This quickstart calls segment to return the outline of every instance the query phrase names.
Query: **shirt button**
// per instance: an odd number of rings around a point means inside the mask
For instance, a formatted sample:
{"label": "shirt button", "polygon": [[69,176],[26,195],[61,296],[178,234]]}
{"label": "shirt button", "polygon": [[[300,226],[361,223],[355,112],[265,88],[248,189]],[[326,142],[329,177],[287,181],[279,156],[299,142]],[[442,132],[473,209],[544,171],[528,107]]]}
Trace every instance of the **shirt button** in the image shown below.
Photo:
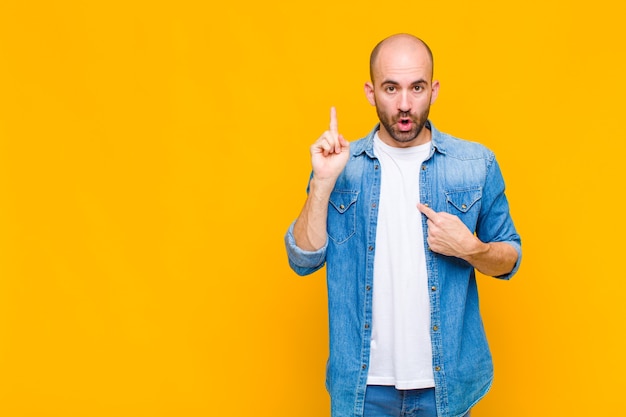
{"label": "shirt button", "polygon": [[466,204],[462,204],[461,208],[462,206],[462,209],[466,209],[467,208]]}
{"label": "shirt button", "polygon": [[377,170],[379,169],[379,165],[375,165],[374,169]]}
{"label": "shirt button", "polygon": [[435,369],[435,371],[439,372],[441,369],[441,367],[440,366],[436,366]]}
{"label": "shirt button", "polygon": [[422,165],[421,169],[424,171],[426,170],[426,165]]}
{"label": "shirt button", "polygon": [[342,211],[345,207],[342,203],[339,207]]}
{"label": "shirt button", "polygon": [[433,331],[436,331],[434,332],[438,331],[438,326],[433,326]]}
{"label": "shirt button", "polygon": [[370,291],[371,290],[371,286],[369,285],[367,285],[366,288],[367,291]]}
{"label": "shirt button", "polygon": [[366,323],[364,327],[366,328],[364,329],[369,329],[370,326],[369,323]]}
{"label": "shirt button", "polygon": [[376,207],[376,203],[373,203],[372,206],[372,208],[375,208]]}
{"label": "shirt button", "polygon": [[424,203],[424,206],[429,207],[429,204],[428,203]]}
{"label": "shirt button", "polygon": [[436,286],[432,286],[431,289],[431,291],[436,291],[437,290]]}
{"label": "shirt button", "polygon": [[366,364],[362,364],[362,369],[366,369],[367,365]]}
{"label": "shirt button", "polygon": [[369,251],[373,251],[374,247],[373,246],[369,246],[368,249]]}

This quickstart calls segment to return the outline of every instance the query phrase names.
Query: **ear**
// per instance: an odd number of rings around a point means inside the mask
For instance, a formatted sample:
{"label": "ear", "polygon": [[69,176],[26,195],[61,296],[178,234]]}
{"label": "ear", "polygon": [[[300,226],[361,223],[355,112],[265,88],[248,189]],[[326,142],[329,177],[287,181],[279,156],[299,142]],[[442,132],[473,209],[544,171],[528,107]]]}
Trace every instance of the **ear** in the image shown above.
{"label": "ear", "polygon": [[440,85],[438,80],[434,80],[432,84],[431,91],[431,98],[430,103],[432,106],[436,100],[437,99]]}
{"label": "ear", "polygon": [[370,82],[366,82],[364,86],[364,90],[367,98],[369,102],[372,106],[376,105],[375,97],[373,84]]}

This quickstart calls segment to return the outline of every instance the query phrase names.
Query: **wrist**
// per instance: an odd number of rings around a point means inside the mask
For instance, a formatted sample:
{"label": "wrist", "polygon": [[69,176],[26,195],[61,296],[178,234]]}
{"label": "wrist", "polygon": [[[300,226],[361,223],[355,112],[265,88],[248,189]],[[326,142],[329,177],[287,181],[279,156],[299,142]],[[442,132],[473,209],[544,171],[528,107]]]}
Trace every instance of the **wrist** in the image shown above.
{"label": "wrist", "polygon": [[474,241],[466,254],[463,258],[468,262],[473,263],[472,261],[484,256],[488,253],[490,249],[490,245],[481,241],[481,240],[474,236]]}
{"label": "wrist", "polygon": [[335,185],[336,179],[320,179],[314,176],[313,177],[310,182],[309,187],[309,195],[319,198],[323,198],[327,199],[330,195]]}

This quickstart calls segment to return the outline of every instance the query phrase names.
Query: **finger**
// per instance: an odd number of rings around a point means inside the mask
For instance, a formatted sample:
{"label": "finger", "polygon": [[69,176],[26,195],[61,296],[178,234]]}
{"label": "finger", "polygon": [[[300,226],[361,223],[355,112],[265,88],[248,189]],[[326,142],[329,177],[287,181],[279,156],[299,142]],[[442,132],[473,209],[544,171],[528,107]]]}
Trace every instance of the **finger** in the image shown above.
{"label": "finger", "polygon": [[321,153],[324,155],[328,155],[329,153],[334,151],[334,146],[332,145],[331,144],[326,135],[325,135],[321,137],[312,145],[311,149],[313,153]]}
{"label": "finger", "polygon": [[321,147],[324,155],[326,156],[334,152],[334,146],[329,140],[325,138],[320,144]]}
{"label": "finger", "polygon": [[427,206],[421,203],[418,203],[417,206],[418,210],[423,214],[427,216],[428,219],[431,219],[437,215],[437,213],[433,210]]}
{"label": "finger", "polygon": [[341,139],[339,137],[342,135],[336,135],[329,131],[326,131],[321,138],[329,145],[328,152],[337,154],[341,153],[342,149]]}
{"label": "finger", "polygon": [[331,107],[330,112],[330,131],[336,138],[338,134],[338,127],[336,111],[335,107]]}

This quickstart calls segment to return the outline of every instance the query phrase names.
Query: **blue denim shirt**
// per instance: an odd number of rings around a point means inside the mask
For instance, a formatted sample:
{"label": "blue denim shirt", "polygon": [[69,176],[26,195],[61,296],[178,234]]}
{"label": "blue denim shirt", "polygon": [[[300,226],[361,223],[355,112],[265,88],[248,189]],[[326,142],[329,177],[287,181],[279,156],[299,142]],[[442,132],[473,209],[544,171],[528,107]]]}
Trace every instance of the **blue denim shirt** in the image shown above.
{"label": "blue denim shirt", "polygon": [[[331,397],[332,417],[362,416],[369,364],[372,311],[373,269],[381,175],[381,167],[373,152],[373,140],[377,125],[368,136],[350,144],[351,156],[330,197],[327,225],[328,238],[325,246],[317,251],[303,251],[295,245],[292,223],[285,237],[289,263],[292,269],[300,275],[310,274],[326,265],[328,297],[330,354],[327,364],[326,385]],[[437,411],[439,417],[456,417],[464,415],[489,389],[493,379],[493,365],[479,310],[479,302],[474,268],[464,260],[439,254],[426,250],[426,255],[431,317],[432,364],[435,380]],[[521,242],[510,216],[503,178],[493,153],[482,145],[458,139],[437,130],[428,122],[432,135],[430,154],[422,165],[420,177],[420,200],[436,211],[454,214],[483,242],[507,242],[518,251],[518,259],[511,273],[498,278],[508,279],[518,270],[521,258]],[[427,230],[426,217],[422,216],[425,242]]]}

